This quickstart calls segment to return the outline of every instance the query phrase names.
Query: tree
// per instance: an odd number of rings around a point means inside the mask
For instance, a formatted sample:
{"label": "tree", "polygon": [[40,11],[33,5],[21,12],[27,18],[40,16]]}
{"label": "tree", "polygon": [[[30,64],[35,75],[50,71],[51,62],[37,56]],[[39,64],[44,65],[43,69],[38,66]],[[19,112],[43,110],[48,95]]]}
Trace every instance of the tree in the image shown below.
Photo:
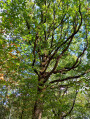
{"label": "tree", "polygon": [[[4,33],[4,39],[6,38],[5,35],[9,35],[9,40],[4,40],[10,45],[10,49],[14,48],[13,52],[12,49],[6,53],[15,56],[11,56],[11,62],[15,65],[13,67],[9,65],[10,69],[8,70],[11,72],[15,69],[15,75],[11,73],[12,74],[7,76],[15,77],[11,80],[18,82],[19,87],[22,85],[27,86],[28,84],[28,88],[31,89],[31,95],[34,94],[31,99],[33,103],[32,119],[41,119],[45,105],[49,105],[46,102],[47,100],[52,102],[56,95],[57,95],[55,101],[59,101],[58,99],[59,95],[61,96],[65,94],[65,89],[67,93],[68,87],[74,86],[73,90],[76,92],[74,96],[74,101],[70,107],[70,109],[60,109],[59,113],[58,118],[63,118],[70,114],[73,109],[75,101],[78,88],[77,88],[83,78],[80,77],[86,77],[86,74],[90,72],[89,68],[90,66],[88,63],[90,56],[88,56],[88,45],[90,41],[89,38],[90,38],[89,33],[90,35],[89,29],[90,31],[89,25],[90,27],[89,19],[90,21],[89,13],[87,10],[87,5],[85,0],[58,0],[36,0],[32,1],[26,0],[21,1],[17,0],[2,2],[2,10],[3,8],[2,17],[2,30]],[[26,88],[20,94],[29,95]],[[48,94],[48,90],[51,97],[47,98]],[[52,113],[57,114],[52,108],[53,112]],[[60,94],[57,93],[60,89]],[[28,82],[32,82],[29,85]],[[4,64],[1,68],[3,69]],[[55,93],[55,89],[57,89]],[[69,112],[66,111],[69,110]],[[3,47],[3,42],[2,45]]]}

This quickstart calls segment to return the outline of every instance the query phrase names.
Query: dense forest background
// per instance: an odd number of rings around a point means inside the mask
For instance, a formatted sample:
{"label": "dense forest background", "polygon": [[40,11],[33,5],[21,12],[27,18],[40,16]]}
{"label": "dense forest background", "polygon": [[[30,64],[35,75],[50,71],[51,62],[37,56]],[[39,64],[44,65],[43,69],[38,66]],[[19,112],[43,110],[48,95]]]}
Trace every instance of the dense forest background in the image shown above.
{"label": "dense forest background", "polygon": [[0,83],[1,91],[0,98],[1,102],[0,109],[0,119],[90,119],[90,10],[89,6],[90,6],[89,0],[27,0],[2,0],[1,3],[1,26],[0,33],[1,31],[0,40],[1,47],[0,49],[1,55],[0,64],[1,62],[0,77]]}

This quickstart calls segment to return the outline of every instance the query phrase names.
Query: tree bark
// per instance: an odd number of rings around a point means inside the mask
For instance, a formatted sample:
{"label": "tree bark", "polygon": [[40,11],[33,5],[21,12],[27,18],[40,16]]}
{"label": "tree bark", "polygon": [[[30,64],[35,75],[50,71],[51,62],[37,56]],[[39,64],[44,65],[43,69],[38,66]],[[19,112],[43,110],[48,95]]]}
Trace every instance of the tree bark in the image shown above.
{"label": "tree bark", "polygon": [[43,107],[43,100],[42,102],[43,93],[42,95],[43,90],[38,87],[37,92],[37,96],[34,106],[32,117],[32,119],[41,119],[42,115]]}
{"label": "tree bark", "polygon": [[37,93],[37,98],[34,105],[34,111],[33,109],[32,119],[41,119],[42,118],[43,104],[42,97],[43,99],[44,94],[43,94],[45,90],[43,86],[44,86],[44,85],[47,80],[45,77],[46,76],[44,71],[45,69],[46,60],[47,60],[46,54],[44,54],[43,57],[41,65],[41,69],[39,74],[40,74],[38,78],[38,82]]}
{"label": "tree bark", "polygon": [[42,102],[38,99],[35,103],[34,107],[33,116],[32,114],[32,119],[41,119],[42,115]]}

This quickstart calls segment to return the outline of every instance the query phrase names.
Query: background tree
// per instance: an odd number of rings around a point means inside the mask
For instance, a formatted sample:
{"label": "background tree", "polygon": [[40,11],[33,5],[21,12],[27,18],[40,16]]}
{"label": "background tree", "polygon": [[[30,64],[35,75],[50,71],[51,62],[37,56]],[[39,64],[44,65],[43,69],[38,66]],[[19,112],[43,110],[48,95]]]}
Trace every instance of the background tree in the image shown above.
{"label": "background tree", "polygon": [[[41,117],[54,118],[56,117],[61,119],[71,114],[75,104],[76,97],[80,87],[80,85],[84,80],[83,78],[87,79],[88,73],[90,72],[89,55],[89,48],[88,48],[90,40],[89,41],[90,35],[90,30],[89,26],[90,26],[89,22],[90,18],[89,13],[86,8],[88,4],[84,1],[76,0],[42,0],[36,0],[32,1],[27,0],[19,1],[14,0],[12,1],[1,2],[3,3],[1,5],[3,10],[2,15],[2,28],[3,36],[5,40],[5,43],[2,41],[3,39],[1,37],[2,46],[2,73],[17,85],[12,87],[15,89],[15,99],[17,103],[20,108],[20,112],[18,118],[31,118],[30,116],[32,115],[32,119],[40,119]],[[30,105],[33,104],[30,109],[26,104]],[[7,74],[5,74],[5,70],[8,70]],[[28,110],[33,113],[28,114]],[[50,113],[47,117],[49,108]],[[18,100],[22,103],[18,104]],[[6,54],[3,53],[4,49]],[[28,104],[28,100],[30,100],[29,104]],[[4,47],[3,44],[6,44]],[[57,107],[57,110],[54,109]],[[27,116],[24,114],[27,113]],[[16,95],[20,95],[20,97]],[[8,38],[5,37],[8,36]]]}

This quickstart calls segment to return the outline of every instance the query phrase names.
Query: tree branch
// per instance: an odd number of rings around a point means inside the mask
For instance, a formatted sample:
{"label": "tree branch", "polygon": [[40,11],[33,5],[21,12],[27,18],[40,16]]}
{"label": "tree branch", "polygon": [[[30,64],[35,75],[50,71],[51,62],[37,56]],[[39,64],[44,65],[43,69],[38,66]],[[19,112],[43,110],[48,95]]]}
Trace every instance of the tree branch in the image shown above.
{"label": "tree branch", "polygon": [[76,97],[78,93],[77,89],[76,91],[75,98],[74,98],[72,106],[70,110],[69,109],[69,113],[68,111],[64,116],[63,114],[62,119],[67,116],[71,113],[74,107],[76,99]]}
{"label": "tree branch", "polygon": [[90,73],[90,70],[87,70],[87,71],[81,74],[76,76],[72,76],[62,79],[58,79],[50,82],[50,84],[58,82],[62,82],[68,80],[73,79],[77,78],[75,79],[79,78],[84,75],[88,73],[89,71]]}
{"label": "tree branch", "polygon": [[81,5],[79,5],[79,12],[81,17],[81,21],[77,29],[77,30],[74,31],[71,36],[68,37],[66,41],[64,41],[61,45],[57,47],[53,54],[51,55],[49,59],[46,67],[44,72],[45,72],[50,62],[58,51],[61,46],[68,42],[68,40],[70,40],[67,47],[66,47],[58,57],[55,64],[53,69],[50,74],[51,75],[56,68],[58,64],[59,60],[61,57],[67,50],[73,38],[78,32],[82,24],[82,15],[80,9]]}

